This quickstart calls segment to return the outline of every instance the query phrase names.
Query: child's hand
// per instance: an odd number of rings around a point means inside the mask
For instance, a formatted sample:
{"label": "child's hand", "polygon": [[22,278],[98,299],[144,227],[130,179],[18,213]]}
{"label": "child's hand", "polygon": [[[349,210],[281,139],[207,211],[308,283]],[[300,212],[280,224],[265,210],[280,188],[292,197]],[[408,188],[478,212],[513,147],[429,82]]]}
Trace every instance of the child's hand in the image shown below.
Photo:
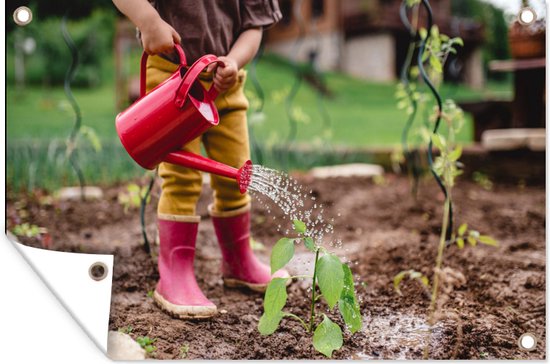
{"label": "child's hand", "polygon": [[238,65],[236,61],[231,58],[226,57],[222,56],[217,58],[225,64],[222,66],[210,65],[213,67],[208,67],[208,71],[215,71],[215,75],[213,80],[215,88],[221,93],[226,91],[232,87],[236,83],[237,79],[238,69]]}
{"label": "child's hand", "polygon": [[140,29],[143,46],[145,52],[150,55],[155,55],[161,53],[171,53],[174,49],[175,43],[179,44],[181,42],[181,38],[174,28],[163,20],[159,18],[148,23]]}

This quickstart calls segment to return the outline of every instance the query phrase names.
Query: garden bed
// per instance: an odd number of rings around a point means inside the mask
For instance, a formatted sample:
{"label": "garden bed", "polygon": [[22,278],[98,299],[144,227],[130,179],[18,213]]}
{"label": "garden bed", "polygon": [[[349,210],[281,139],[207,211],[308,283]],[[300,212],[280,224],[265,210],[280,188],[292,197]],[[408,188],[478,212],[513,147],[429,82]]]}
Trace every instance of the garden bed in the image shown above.
{"label": "garden bed", "polygon": [[[141,247],[142,240],[137,209],[124,213],[124,207],[117,202],[118,193],[125,191],[125,185],[104,188],[104,200],[85,202],[61,202],[36,194],[32,197],[11,196],[8,201],[8,228],[25,221],[49,229],[54,250],[115,254],[110,329],[129,332],[132,337],[146,336],[156,338],[154,358],[164,359],[323,359],[322,355],[314,351],[311,340],[297,322],[285,320],[273,335],[263,338],[256,329],[262,312],[262,295],[223,287],[220,272],[220,255],[206,210],[209,192],[201,198],[198,211],[203,217],[199,234],[196,267],[199,284],[221,313],[213,319],[201,321],[184,321],[173,319],[160,310],[149,296],[158,278],[157,266]],[[491,192],[472,182],[460,180],[454,191],[456,221],[497,239],[501,245],[497,248],[485,246],[467,247],[461,250],[452,245],[445,252],[446,282],[442,288],[445,304],[443,312],[456,313],[453,318],[444,318],[434,327],[429,357],[442,359],[545,359],[545,191],[543,186],[494,185]],[[334,218],[335,236],[344,242],[344,248],[338,253],[352,261],[351,267],[359,284],[357,288],[364,325],[363,330],[351,337],[348,331],[344,337],[344,347],[333,355],[337,359],[421,359],[425,338],[426,315],[429,299],[421,285],[411,281],[402,282],[402,297],[393,290],[393,277],[402,270],[415,269],[431,277],[437,251],[443,197],[432,180],[422,181],[417,203],[410,197],[408,181],[404,177],[387,176],[376,184],[367,179],[355,178],[316,180],[304,175],[297,179],[325,205],[324,217]],[[283,233],[277,231],[278,224],[290,224],[275,206],[263,201],[253,204],[252,228],[254,237],[268,248],[257,253],[265,260],[269,259],[269,249]],[[289,288],[288,308],[294,313],[304,315],[308,312],[307,287],[295,281]],[[538,340],[537,350],[528,352],[518,349],[518,337],[527,332],[534,333]],[[147,213],[149,235],[154,236],[154,208],[158,194],[156,189]],[[304,247],[298,246],[296,269],[306,269],[308,256]],[[35,238],[20,238],[25,244],[39,245]],[[332,319],[341,324],[339,316],[328,314]]]}

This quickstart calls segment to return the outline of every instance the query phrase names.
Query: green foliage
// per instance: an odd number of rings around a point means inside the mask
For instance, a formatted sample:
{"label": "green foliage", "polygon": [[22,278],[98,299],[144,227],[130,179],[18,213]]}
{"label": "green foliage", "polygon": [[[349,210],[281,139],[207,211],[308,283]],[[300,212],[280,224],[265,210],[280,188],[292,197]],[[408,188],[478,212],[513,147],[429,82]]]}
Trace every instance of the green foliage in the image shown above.
{"label": "green foliage", "polygon": [[39,226],[32,224],[26,223],[25,223],[14,226],[12,233],[17,236],[22,236],[31,238],[40,236],[41,234],[41,229]]}
{"label": "green foliage", "polygon": [[[505,36],[508,31],[508,26],[504,12],[501,8],[497,8],[489,2],[478,0],[451,0],[451,7],[452,14],[459,17],[473,19],[484,25],[484,44],[482,48],[484,67],[487,71],[489,62],[496,59],[508,59],[510,56],[508,38]],[[500,73],[490,72],[485,72],[489,78],[502,79],[504,75]]]}
{"label": "green foliage", "polygon": [[360,309],[355,293],[352,271],[347,265],[343,264],[342,266],[344,273],[344,286],[338,304],[339,309],[346,324],[352,334],[361,329],[362,323]]}
{"label": "green foliage", "polygon": [[487,175],[483,173],[477,171],[472,174],[473,181],[484,189],[488,191],[492,191],[493,187],[493,183]]}
{"label": "green foliage", "polygon": [[136,341],[146,352],[149,355],[153,353],[157,350],[156,346],[152,345],[158,340],[155,338],[152,339],[147,336],[141,336],[136,339]]}
{"label": "green foliage", "polygon": [[[16,29],[8,35],[7,44],[9,55],[17,42],[15,38],[33,38],[36,43],[36,49],[32,55],[27,56],[25,60],[26,70],[26,81],[31,84],[40,85],[62,85],[68,68],[72,60],[70,52],[61,35],[61,18],[50,17],[52,18],[36,18],[26,27]],[[114,37],[114,28],[115,14],[111,11],[96,10],[88,17],[78,21],[72,20],[68,22],[68,30],[78,50],[79,65],[72,85],[79,87],[96,87],[101,84],[105,66],[113,67],[105,62],[112,50],[112,41]],[[13,69],[8,68],[8,81],[13,82],[14,76]]]}
{"label": "green foliage", "polygon": [[131,325],[127,325],[129,326],[123,327],[118,329],[118,332],[126,334],[130,334],[133,330],[133,327]]}
{"label": "green foliage", "polygon": [[[341,328],[325,315],[322,323],[315,327],[315,304],[319,298],[323,297],[332,310],[338,302],[338,307],[345,324],[352,334],[360,330],[362,326],[361,314],[355,292],[352,273],[349,267],[341,262],[337,256],[328,252],[325,248],[315,244],[313,238],[309,237],[306,224],[298,220],[293,220],[294,230],[300,235],[296,238],[283,238],[278,241],[272,250],[271,259],[271,270],[274,272],[284,267],[292,258],[294,254],[294,243],[299,240],[303,240],[305,247],[315,254],[314,272],[312,277],[306,276],[301,276],[293,278],[312,278],[311,310],[309,324],[298,316],[283,310],[287,302],[287,283],[289,278],[275,278],[269,283],[264,298],[264,312],[259,320],[258,330],[263,335],[271,335],[277,330],[283,318],[287,317],[299,321],[308,333],[313,333],[313,344],[316,350],[331,358],[333,351],[339,349],[343,343]],[[316,297],[317,284],[322,294]]]}
{"label": "green foliage", "polygon": [[341,262],[338,257],[332,254],[325,254],[318,260],[317,277],[320,290],[331,309],[335,306],[339,299],[344,286],[344,273]]}
{"label": "green foliage", "polygon": [[450,243],[455,242],[459,249],[463,249],[466,241],[467,243],[474,247],[479,243],[490,246],[497,247],[499,246],[498,242],[493,238],[489,236],[485,235],[481,235],[478,231],[474,230],[468,230],[468,225],[465,223],[458,228],[456,235],[455,235]]}
{"label": "green foliage", "polygon": [[180,347],[179,352],[179,358],[182,359],[186,359],[190,348],[188,343],[185,343]]}
{"label": "green foliage", "polygon": [[266,312],[261,316],[258,327],[259,332],[263,335],[270,335],[274,333],[277,329],[281,321],[284,316],[284,312],[279,311],[271,315],[267,314]]}
{"label": "green foliage", "polygon": [[272,250],[270,261],[271,267],[271,273],[273,274],[282,268],[291,260],[294,255],[294,239],[285,238],[281,238],[275,245]]}
{"label": "green foliage", "polygon": [[302,234],[306,232],[306,224],[303,222],[299,220],[295,220],[294,219],[293,224],[295,231],[301,234]]}
{"label": "green foliage", "polygon": [[316,350],[320,352],[326,356],[330,358],[334,350],[337,350],[341,348],[343,344],[343,339],[342,332],[339,326],[335,323],[330,320],[327,316],[323,314],[324,319],[321,324],[317,326],[313,336],[313,344]]}
{"label": "green foliage", "polygon": [[[132,208],[139,208],[141,204],[141,199],[146,195],[147,191],[147,186],[140,187],[140,186],[134,183],[129,183],[126,188],[126,192],[119,192],[117,199],[120,204],[124,206],[124,212],[126,213]],[[149,195],[147,202],[151,199]]]}

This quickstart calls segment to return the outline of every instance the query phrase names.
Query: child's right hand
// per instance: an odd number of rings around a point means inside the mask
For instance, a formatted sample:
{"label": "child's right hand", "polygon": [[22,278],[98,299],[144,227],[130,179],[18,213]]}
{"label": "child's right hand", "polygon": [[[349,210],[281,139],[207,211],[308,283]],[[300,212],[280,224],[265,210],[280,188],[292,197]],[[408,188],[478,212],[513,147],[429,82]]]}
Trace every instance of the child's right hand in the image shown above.
{"label": "child's right hand", "polygon": [[174,28],[160,18],[148,23],[140,29],[141,33],[141,38],[144,50],[148,55],[155,55],[161,53],[171,53],[174,49],[175,43],[180,44],[181,38]]}

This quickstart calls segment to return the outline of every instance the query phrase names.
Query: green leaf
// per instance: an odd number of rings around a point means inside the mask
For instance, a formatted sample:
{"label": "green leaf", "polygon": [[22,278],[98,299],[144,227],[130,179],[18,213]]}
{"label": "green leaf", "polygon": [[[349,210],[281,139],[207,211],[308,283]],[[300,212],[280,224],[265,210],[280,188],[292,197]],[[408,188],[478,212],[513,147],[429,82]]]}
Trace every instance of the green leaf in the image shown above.
{"label": "green leaf", "polygon": [[497,247],[499,246],[498,242],[496,240],[489,236],[484,235],[480,235],[478,239],[479,242],[486,245]]}
{"label": "green leaf", "polygon": [[454,44],[456,44],[463,47],[464,46],[464,42],[462,38],[458,37],[454,38],[450,41]]}
{"label": "green leaf", "polygon": [[278,327],[282,318],[284,317],[284,313],[280,311],[275,313],[272,315],[267,315],[265,312],[261,317],[258,325],[258,329],[261,335],[269,335],[273,334]]}
{"label": "green leaf", "polygon": [[330,254],[325,254],[319,259],[317,271],[317,280],[321,291],[331,310],[333,308],[339,299],[344,286],[344,272],[342,268],[342,264],[337,256]]}
{"label": "green leaf", "polygon": [[472,237],[473,236],[468,236],[467,240],[470,245],[475,247],[477,245],[477,241],[476,238]]}
{"label": "green leaf", "polygon": [[446,148],[446,142],[444,137],[438,134],[433,134],[431,138],[432,138],[433,144],[440,150],[445,150]]}
{"label": "green leaf", "polygon": [[314,243],[313,238],[309,237],[305,237],[304,240],[304,244],[306,248],[312,252],[315,252],[316,250],[315,244]]}
{"label": "green leaf", "polygon": [[421,39],[425,39],[427,35],[427,31],[426,28],[422,28],[419,30],[419,34]]}
{"label": "green leaf", "polygon": [[465,244],[464,239],[462,238],[457,238],[456,242],[459,249],[463,249]]}
{"label": "green leaf", "polygon": [[81,135],[83,135],[90,143],[95,151],[96,152],[100,152],[102,148],[102,146],[99,138],[97,134],[93,128],[86,126],[81,126],[80,131]]}
{"label": "green leaf", "polygon": [[287,297],[286,287],[286,283],[288,278],[273,278],[267,288],[264,299],[264,312],[269,316],[274,316],[278,312],[282,310],[286,303]]}
{"label": "green leaf", "polygon": [[394,281],[393,282],[395,291],[400,295],[402,295],[402,293],[400,289],[400,285],[402,281],[405,277],[408,272],[409,271],[403,271],[399,273],[394,277]]}
{"label": "green leaf", "polygon": [[433,55],[429,57],[430,66],[438,73],[442,73],[443,71],[443,67],[440,59],[436,56],[433,56]]}
{"label": "green leaf", "polygon": [[342,268],[344,272],[344,285],[338,305],[339,309],[344,320],[351,333],[354,333],[361,329],[362,323],[359,305],[356,298],[352,273],[350,269],[346,264],[342,264]]}
{"label": "green leaf", "polygon": [[291,260],[294,255],[294,239],[282,238],[275,245],[272,250],[270,261],[272,274],[282,268]]}
{"label": "green leaf", "polygon": [[337,324],[333,322],[325,315],[323,315],[324,317],[323,321],[316,329],[313,336],[313,344],[315,349],[323,354],[327,357],[331,357],[334,350],[337,350],[341,348],[343,344],[343,339],[342,332],[340,328]]}
{"label": "green leaf", "polygon": [[462,155],[462,150],[463,152],[462,146],[458,145],[449,155],[448,157],[450,161],[454,162],[458,160]]}
{"label": "green leaf", "polygon": [[306,224],[303,222],[299,220],[294,220],[293,223],[295,231],[302,234],[306,232]]}
{"label": "green leaf", "polygon": [[465,223],[461,225],[458,230],[458,235],[460,236],[464,236],[465,232],[466,233],[468,225],[466,224],[468,223]]}

